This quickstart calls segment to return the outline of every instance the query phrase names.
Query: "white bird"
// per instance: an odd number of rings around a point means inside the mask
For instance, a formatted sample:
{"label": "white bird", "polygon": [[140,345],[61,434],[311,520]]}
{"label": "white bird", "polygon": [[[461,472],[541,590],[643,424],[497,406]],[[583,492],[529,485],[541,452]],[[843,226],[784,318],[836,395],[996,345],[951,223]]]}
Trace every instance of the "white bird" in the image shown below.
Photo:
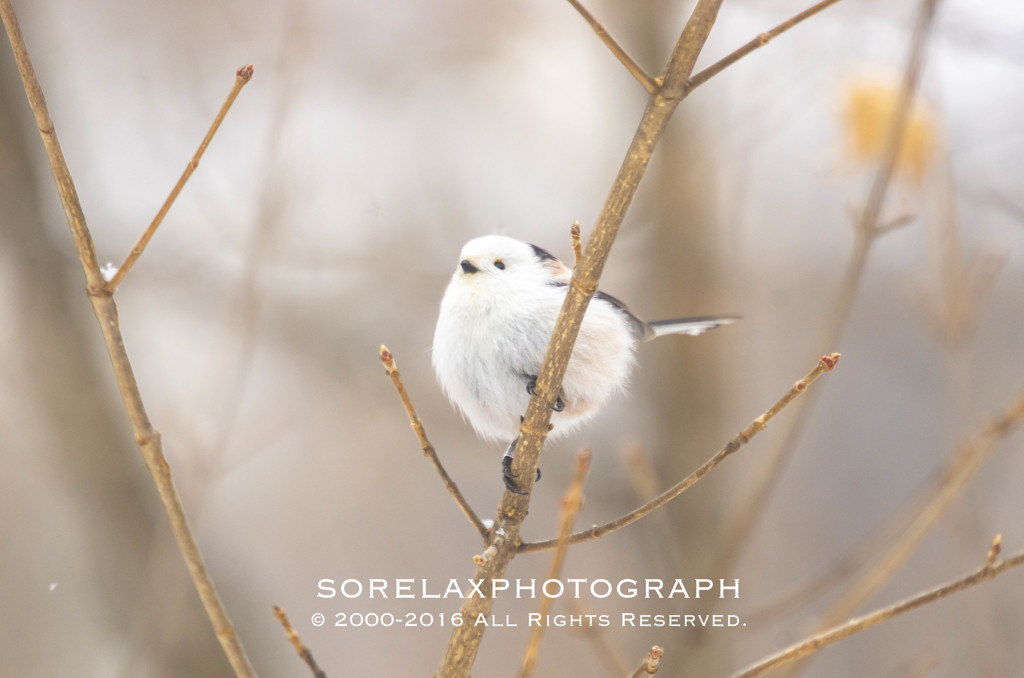
{"label": "white bird", "polygon": [[[462,248],[459,264],[442,299],[433,343],[432,360],[441,387],[482,439],[512,441],[503,460],[505,485],[518,493],[510,468],[516,438],[571,277],[571,270],[542,248],[504,236],[490,235],[471,240]],[[587,308],[553,413],[550,438],[564,436],[598,413],[609,397],[626,386],[637,344],[667,334],[698,335],[709,329],[736,321],[736,316],[697,317],[648,322],[638,319],[618,300],[598,290]]]}

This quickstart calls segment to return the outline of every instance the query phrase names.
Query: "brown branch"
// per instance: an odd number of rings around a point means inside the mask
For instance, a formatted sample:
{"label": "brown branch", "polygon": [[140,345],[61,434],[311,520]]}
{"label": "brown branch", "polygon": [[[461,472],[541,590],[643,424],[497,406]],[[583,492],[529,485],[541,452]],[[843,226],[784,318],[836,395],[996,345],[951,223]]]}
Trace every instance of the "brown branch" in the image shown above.
{"label": "brown branch", "polygon": [[774,38],[832,5],[836,4],[841,0],[822,0],[814,5],[768,31],[761,34],[725,57],[699,72],[688,80],[685,85],[686,91],[690,92],[750,53],[766,45]]}
{"label": "brown branch", "polygon": [[640,83],[648,93],[652,95],[656,93],[661,83],[646,73],[609,34],[605,28],[577,0],[567,0],[591,27],[597,35],[623,65]]}
{"label": "brown branch", "polygon": [[1024,552],[1020,552],[1008,559],[995,563],[990,559],[978,570],[962,578],[906,599],[895,604],[854,619],[823,632],[814,635],[753,665],[734,675],[733,678],[755,678],[782,666],[808,656],[820,649],[900,615],[991,579],[1008,570],[1024,564]]}
{"label": "brown branch", "polygon": [[[923,52],[933,17],[935,0],[925,0],[915,30],[904,73],[900,96],[886,134],[886,140],[868,198],[856,224],[854,245],[834,302],[830,304],[831,312],[822,325],[821,334],[813,349],[816,353],[836,346],[850,312],[863,275],[871,248],[880,235],[891,230],[880,226],[881,211],[888,191],[922,66]],[[807,398],[799,405],[763,465],[752,488],[742,493],[744,500],[726,532],[715,569],[727,577],[735,566],[780,478],[785,465],[796,446],[795,442],[814,398]]]}
{"label": "brown branch", "polygon": [[313,657],[311,652],[303,643],[298,633],[291,624],[284,610],[278,606],[274,605],[274,616],[282,626],[288,640],[296,651],[299,656],[307,665],[315,678],[327,678],[325,673],[317,664]]}
{"label": "brown branch", "polygon": [[107,284],[110,293],[114,292],[138,259],[153,236],[179,194],[197,167],[202,156],[241,89],[250,81],[253,73],[253,65],[247,65],[238,69],[232,88],[199,147],[156,215],[116,272]]}
{"label": "brown branch", "polygon": [[[575,464],[575,474],[569,489],[563,499],[559,527],[559,537],[551,563],[548,570],[546,580],[558,579],[563,567],[568,546],[568,539],[574,523],[583,503],[583,484],[590,466],[591,452],[588,448],[578,452]],[[542,623],[534,627],[524,655],[520,674],[520,678],[529,678],[535,667],[540,645],[546,626]],[[554,599],[544,595],[537,609],[542,620],[549,614]]]}
{"label": "brown branch", "polygon": [[660,646],[654,645],[651,649],[641,665],[631,676],[631,678],[642,678],[645,676],[654,675],[658,670],[660,660],[663,654],[663,650]]}
{"label": "brown branch", "polygon": [[412,427],[420,442],[423,453],[432,464],[455,501],[466,517],[482,537],[486,539],[489,531],[472,508],[446,470],[440,460],[435,449],[427,437],[422,422],[417,415],[410,398],[406,390],[393,356],[386,346],[381,345],[380,350],[380,357],[388,376],[391,380],[403,404]]}
{"label": "brown branch", "polygon": [[[535,389],[520,429],[512,467],[527,494],[521,495],[506,491],[499,506],[494,532],[495,545],[501,543],[492,557],[478,567],[474,577],[489,582],[502,577],[518,550],[520,527],[528,512],[529,500],[542,447],[547,435],[551,415],[585,311],[594,293],[616,236],[660,138],[680,101],[686,96],[683,87],[714,23],[722,0],[699,0],[679,38],[662,77],[663,86],[651,96],[580,262],[574,271],[544,359],[540,368]],[[481,626],[468,623],[453,630],[438,677],[444,678],[467,677],[477,654],[484,630]],[[481,614],[490,614],[494,598],[486,596],[467,598],[461,609],[463,619],[476,619]]]}
{"label": "brown branch", "polygon": [[80,202],[63,154],[14,11],[9,0],[0,0],[0,12],[47,155],[86,280],[87,291],[102,332],[122,399],[125,405],[138,444],[169,519],[171,528],[201,600],[229,662],[237,676],[256,676],[224,608],[196,543],[172,478],[170,468],[163,454],[160,434],[150,423],[121,335],[116,306],[100,270],[92,240]]}
{"label": "brown branch", "polygon": [[[568,543],[573,544],[596,539],[635,522],[657,510],[694,485],[719,464],[758,434],[765,429],[769,421],[798,396],[820,375],[833,369],[839,360],[840,354],[835,353],[823,356],[811,372],[793,385],[787,393],[768,410],[756,419],[746,428],[740,432],[717,453],[688,476],[655,498],[631,512],[615,520],[572,535]],[[520,552],[532,552],[552,548],[556,543],[556,539],[541,542],[523,543],[520,547]]]}

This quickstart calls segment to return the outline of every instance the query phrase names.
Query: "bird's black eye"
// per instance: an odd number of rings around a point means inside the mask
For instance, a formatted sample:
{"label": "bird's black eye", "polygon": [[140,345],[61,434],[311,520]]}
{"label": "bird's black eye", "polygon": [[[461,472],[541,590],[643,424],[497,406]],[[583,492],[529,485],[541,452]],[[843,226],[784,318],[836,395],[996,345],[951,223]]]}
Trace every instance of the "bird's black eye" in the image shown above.
{"label": "bird's black eye", "polygon": [[505,265],[502,260],[499,259],[494,261],[494,265],[497,269],[501,270],[505,270]]}

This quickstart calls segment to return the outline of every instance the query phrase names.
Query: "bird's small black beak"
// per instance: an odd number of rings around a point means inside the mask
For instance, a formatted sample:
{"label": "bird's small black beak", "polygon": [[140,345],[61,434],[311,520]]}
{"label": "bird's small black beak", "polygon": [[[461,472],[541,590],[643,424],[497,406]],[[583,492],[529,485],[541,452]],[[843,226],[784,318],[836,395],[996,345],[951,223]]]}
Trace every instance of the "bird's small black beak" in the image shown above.
{"label": "bird's small black beak", "polygon": [[475,273],[480,270],[472,264],[469,260],[464,260],[460,261],[460,265],[464,273],[469,274]]}

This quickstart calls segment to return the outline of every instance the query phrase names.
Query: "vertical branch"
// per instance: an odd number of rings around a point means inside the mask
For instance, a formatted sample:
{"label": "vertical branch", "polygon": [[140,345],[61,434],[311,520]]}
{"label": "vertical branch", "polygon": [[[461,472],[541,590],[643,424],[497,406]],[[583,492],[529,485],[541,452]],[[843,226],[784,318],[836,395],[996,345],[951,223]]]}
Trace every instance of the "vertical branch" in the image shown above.
{"label": "vertical branch", "polygon": [[[612,245],[658,142],[676,108],[685,95],[683,87],[715,21],[722,0],[699,0],[678,40],[662,77],[663,85],[650,99],[580,262],[574,270],[559,317],[538,376],[536,386],[521,427],[512,470],[522,480],[522,489],[529,493],[533,484],[542,446],[546,438],[551,415],[551,406],[556,400],[584,314],[598,282]],[[496,554],[478,567],[474,577],[488,581],[502,577],[518,548],[520,527],[528,511],[530,494],[520,495],[506,491],[499,506],[495,530]],[[466,623],[453,631],[442,665],[437,675],[443,678],[468,676],[477,654],[484,628],[471,622],[482,614],[488,614],[493,606],[493,597],[466,599],[461,611]]]}
{"label": "vertical branch", "polygon": [[9,0],[0,0],[0,12],[51,167],[65,213],[85,276],[87,291],[104,338],[120,392],[135,434],[136,441],[143,455],[169,519],[171,528],[208,616],[225,653],[237,676],[255,676],[243,647],[236,635],[199,551],[162,451],[161,437],[148,418],[121,335],[116,305],[100,271],[93,243],[78,196],[64,157],[14,11]]}

